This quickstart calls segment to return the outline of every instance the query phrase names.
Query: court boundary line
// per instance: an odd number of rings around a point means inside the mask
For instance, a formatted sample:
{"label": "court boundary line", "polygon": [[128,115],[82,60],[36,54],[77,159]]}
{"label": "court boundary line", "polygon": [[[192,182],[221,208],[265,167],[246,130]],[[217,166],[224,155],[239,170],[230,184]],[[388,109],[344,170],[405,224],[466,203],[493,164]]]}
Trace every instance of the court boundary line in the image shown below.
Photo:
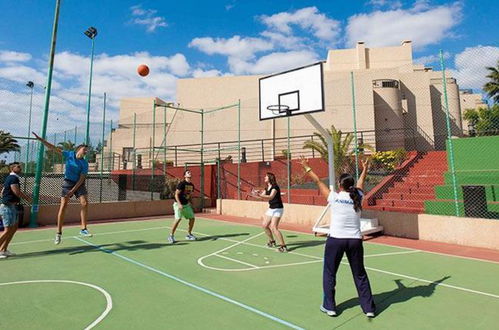
{"label": "court boundary line", "polygon": [[[441,285],[445,287],[454,288],[454,289],[472,293],[479,294],[499,299],[499,295],[497,295],[480,291],[446,284],[442,283],[437,283],[437,285]],[[395,276],[403,277],[409,279],[417,280],[426,283],[435,283],[432,281],[418,278],[408,275],[404,275],[370,267],[366,267],[366,269]],[[432,252],[421,250],[408,248],[389,245],[386,246],[408,250],[416,251],[426,253],[430,253]],[[223,221],[235,225],[245,225],[253,228],[257,227],[251,225],[236,223],[232,223],[227,221]],[[236,246],[242,243],[241,242],[228,239],[223,237],[219,240],[223,240],[237,242]],[[250,243],[246,243],[244,244],[255,246],[262,248],[266,247]],[[213,222],[220,221],[216,220],[208,219],[204,218],[205,221]],[[322,259],[323,258],[301,254],[298,254],[305,256]],[[489,262],[495,264],[494,262],[485,260],[477,259],[477,261],[482,261]],[[294,232],[307,235],[308,234],[295,231],[290,232]],[[80,240],[80,237],[73,236],[73,238]],[[460,256],[449,255],[449,257],[458,257]],[[179,229],[179,231],[185,232],[186,230]],[[212,235],[204,234],[202,235],[209,236],[214,236]],[[202,233],[197,232],[193,232],[197,234],[201,234]],[[109,224],[119,224],[117,223],[106,223]],[[171,227],[165,226],[166,229]],[[100,235],[106,234],[105,232]],[[225,249],[231,248],[230,246]],[[111,232],[107,233],[111,235]],[[383,245],[382,243],[377,245]],[[143,230],[148,230],[146,229],[140,229]],[[260,235],[264,233],[262,232]]]}
{"label": "court boundary line", "polygon": [[14,285],[19,284],[46,283],[63,283],[76,284],[86,286],[94,289],[98,291],[103,294],[106,300],[106,308],[103,313],[101,313],[99,317],[91,323],[91,324],[84,328],[86,330],[90,330],[98,324],[108,315],[111,310],[113,306],[112,299],[111,295],[104,289],[96,285],[88,283],[78,281],[68,280],[25,280],[27,281],[22,281],[8,282],[0,283],[0,286]]}
{"label": "court boundary line", "polygon": [[87,241],[79,237],[74,237],[74,239],[78,240],[101,251],[119,258],[135,265],[151,271],[155,273],[175,281],[189,287],[225,301],[271,320],[294,329],[304,330],[303,328],[272,315],[240,302],[228,297],[192,283],[148,265],[142,263],[133,259],[120,254],[112,250],[106,249],[100,246]]}
{"label": "court boundary line", "polygon": [[[366,240],[362,243],[377,245],[399,248],[402,249],[418,251],[426,253],[471,260],[495,264],[499,264],[499,262],[491,260],[482,259],[438,252],[416,249],[395,245],[386,244],[377,242],[371,242]],[[232,225],[245,226],[255,228],[259,227],[256,225],[229,221],[229,220],[216,219],[206,218],[201,216],[196,219],[214,223],[219,222],[227,223]],[[104,225],[116,225],[126,223],[136,223],[144,220],[126,220],[122,221],[102,222],[91,223],[93,225],[99,226]],[[148,218],[145,220],[156,221],[173,220],[173,215],[170,219],[170,216],[158,216],[158,218]],[[20,242],[13,242],[9,245],[15,245],[28,244],[28,242],[39,242],[50,241],[53,239],[48,239],[46,240],[39,240]],[[55,226],[51,226],[53,227],[37,229],[32,231],[26,230],[21,233],[33,232],[37,232],[50,230],[54,230]],[[285,229],[281,229],[284,231],[312,236],[312,234],[295,230]],[[76,227],[80,225],[74,224],[76,225],[69,225],[66,227]],[[106,233],[99,234],[98,233],[94,236],[108,234]],[[157,229],[163,228],[163,226],[157,227]],[[164,228],[171,228],[172,227],[164,226]],[[150,229],[143,229],[146,230],[152,230]]]}

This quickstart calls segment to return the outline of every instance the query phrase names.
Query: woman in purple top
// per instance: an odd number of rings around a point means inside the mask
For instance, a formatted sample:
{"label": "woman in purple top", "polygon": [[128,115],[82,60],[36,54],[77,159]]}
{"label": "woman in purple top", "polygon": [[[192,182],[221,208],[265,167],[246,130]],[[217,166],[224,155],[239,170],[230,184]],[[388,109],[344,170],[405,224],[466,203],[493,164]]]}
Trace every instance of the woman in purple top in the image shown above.
{"label": "woman in purple top", "polygon": [[85,159],[88,150],[88,146],[83,144],[76,147],[75,151],[71,151],[63,150],[53,145],[36,134],[33,133],[35,137],[49,149],[63,156],[65,163],[65,170],[64,181],[62,186],[61,201],[57,221],[57,230],[54,242],[57,245],[61,243],[62,237],[62,228],[64,221],[65,211],[71,197],[74,196],[79,199],[81,206],[80,217],[81,215],[81,226],[80,235],[86,237],[91,237],[92,235],[87,228],[88,193],[85,184],[85,180],[88,173],[88,163]]}

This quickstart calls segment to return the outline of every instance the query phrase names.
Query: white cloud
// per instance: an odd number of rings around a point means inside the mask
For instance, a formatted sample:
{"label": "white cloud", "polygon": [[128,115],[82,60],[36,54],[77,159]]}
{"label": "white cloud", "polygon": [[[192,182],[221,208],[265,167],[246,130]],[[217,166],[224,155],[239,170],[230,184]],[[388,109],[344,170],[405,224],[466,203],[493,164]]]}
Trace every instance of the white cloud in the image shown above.
{"label": "white cloud", "polygon": [[339,35],[341,29],[339,21],[329,18],[315,7],[306,7],[293,12],[283,12],[268,16],[264,15],[259,17],[260,19],[269,29],[274,30],[287,35],[291,35],[293,31],[292,26],[297,26],[304,30],[311,32],[316,38],[323,40],[331,41],[335,42]]}
{"label": "white cloud", "polygon": [[387,7],[393,9],[397,9],[402,7],[402,5],[401,1],[385,0],[369,0],[367,4],[372,6],[375,7]]}
{"label": "white cloud", "polygon": [[32,56],[30,55],[31,54],[12,51],[0,51],[0,61],[5,62],[26,62],[30,60],[31,60]]}
{"label": "white cloud", "polygon": [[218,70],[214,69],[208,70],[198,69],[200,68],[193,70],[192,76],[195,78],[214,77],[223,75],[222,74],[222,72]]}
{"label": "white cloud", "polygon": [[318,57],[317,54],[311,51],[291,51],[289,52],[278,52],[263,56],[255,61],[246,61],[236,58],[229,58],[229,63],[231,70],[234,74],[265,74],[274,73],[313,63],[318,61]]}
{"label": "white cloud", "polygon": [[[440,61],[440,56],[437,54],[433,55],[423,56],[422,57],[416,58],[412,61],[415,62],[413,63],[426,65],[428,64],[439,63]],[[444,52],[443,55],[444,60],[447,59],[449,59],[451,56],[452,55],[448,52]]]}
{"label": "white cloud", "polygon": [[189,47],[196,48],[209,55],[217,54],[244,59],[253,58],[255,53],[270,50],[273,48],[273,44],[270,42],[260,38],[246,38],[236,35],[229,39],[219,38],[214,39],[210,37],[198,38],[193,39],[189,44]]}
{"label": "white cloud", "polygon": [[130,8],[132,16],[134,16],[131,22],[134,24],[146,26],[146,32],[153,32],[159,27],[166,27],[167,25],[165,18],[161,16],[157,16],[157,10],[149,9],[142,9],[141,5],[137,5]]}
{"label": "white cloud", "polygon": [[[0,67],[0,77],[13,81],[22,83],[26,83],[28,81],[32,81],[38,85],[46,85],[46,74],[43,73],[33,68],[23,65],[11,65],[4,67]],[[53,88],[59,88],[59,84],[53,80],[52,85]]]}
{"label": "white cloud", "polygon": [[452,4],[433,7],[430,6],[427,0],[416,1],[412,8],[406,10],[400,9],[381,11],[378,10],[368,14],[360,14],[352,16],[348,19],[348,24],[346,30],[346,38],[347,46],[353,47],[357,41],[361,40],[371,47],[390,46],[399,45],[401,41],[407,39],[412,40],[416,49],[441,42],[444,38],[452,36],[451,29],[460,23],[462,14],[461,4],[458,1]]}
{"label": "white cloud", "polygon": [[477,90],[481,90],[483,86],[489,79],[485,77],[490,73],[485,67],[496,67],[499,60],[499,47],[491,46],[483,46],[479,45],[474,47],[468,47],[462,52],[456,55],[454,59],[454,69],[450,70],[453,77],[456,78],[460,88],[471,88]]}
{"label": "white cloud", "polygon": [[273,44],[288,50],[294,50],[306,48],[310,48],[305,38],[298,37],[291,35],[286,35],[281,33],[268,31],[264,31],[260,35],[270,40],[269,41]]}

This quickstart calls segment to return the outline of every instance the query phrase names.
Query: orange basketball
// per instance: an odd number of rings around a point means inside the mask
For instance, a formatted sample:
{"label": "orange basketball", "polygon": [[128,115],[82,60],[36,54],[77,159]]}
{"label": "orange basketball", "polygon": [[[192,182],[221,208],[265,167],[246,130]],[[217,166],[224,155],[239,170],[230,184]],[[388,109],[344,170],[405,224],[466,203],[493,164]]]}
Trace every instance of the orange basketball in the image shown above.
{"label": "orange basketball", "polygon": [[149,67],[147,65],[143,64],[142,64],[137,67],[137,71],[140,76],[147,76],[149,73]]}

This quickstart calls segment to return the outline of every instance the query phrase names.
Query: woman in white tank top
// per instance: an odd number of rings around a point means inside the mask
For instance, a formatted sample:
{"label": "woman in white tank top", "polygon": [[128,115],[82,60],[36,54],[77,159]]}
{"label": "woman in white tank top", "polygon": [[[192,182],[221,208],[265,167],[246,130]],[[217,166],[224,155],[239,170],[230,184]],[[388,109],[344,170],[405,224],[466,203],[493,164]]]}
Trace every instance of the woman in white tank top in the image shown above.
{"label": "woman in white tank top", "polygon": [[323,277],[323,286],[324,298],[320,310],[330,316],[337,316],[335,297],[336,274],[344,254],[346,253],[359,297],[361,307],[366,316],[371,318],[375,316],[375,306],[367,273],[363,263],[364,256],[360,226],[360,217],[364,183],[369,165],[369,160],[362,161],[362,172],[356,185],[353,177],[346,173],[341,175],[338,180],[338,192],[332,191],[322,182],[309,165],[307,160],[302,157],[301,163],[305,171],[318,186],[322,196],[326,197],[331,209],[331,220],[330,229],[325,247]]}

